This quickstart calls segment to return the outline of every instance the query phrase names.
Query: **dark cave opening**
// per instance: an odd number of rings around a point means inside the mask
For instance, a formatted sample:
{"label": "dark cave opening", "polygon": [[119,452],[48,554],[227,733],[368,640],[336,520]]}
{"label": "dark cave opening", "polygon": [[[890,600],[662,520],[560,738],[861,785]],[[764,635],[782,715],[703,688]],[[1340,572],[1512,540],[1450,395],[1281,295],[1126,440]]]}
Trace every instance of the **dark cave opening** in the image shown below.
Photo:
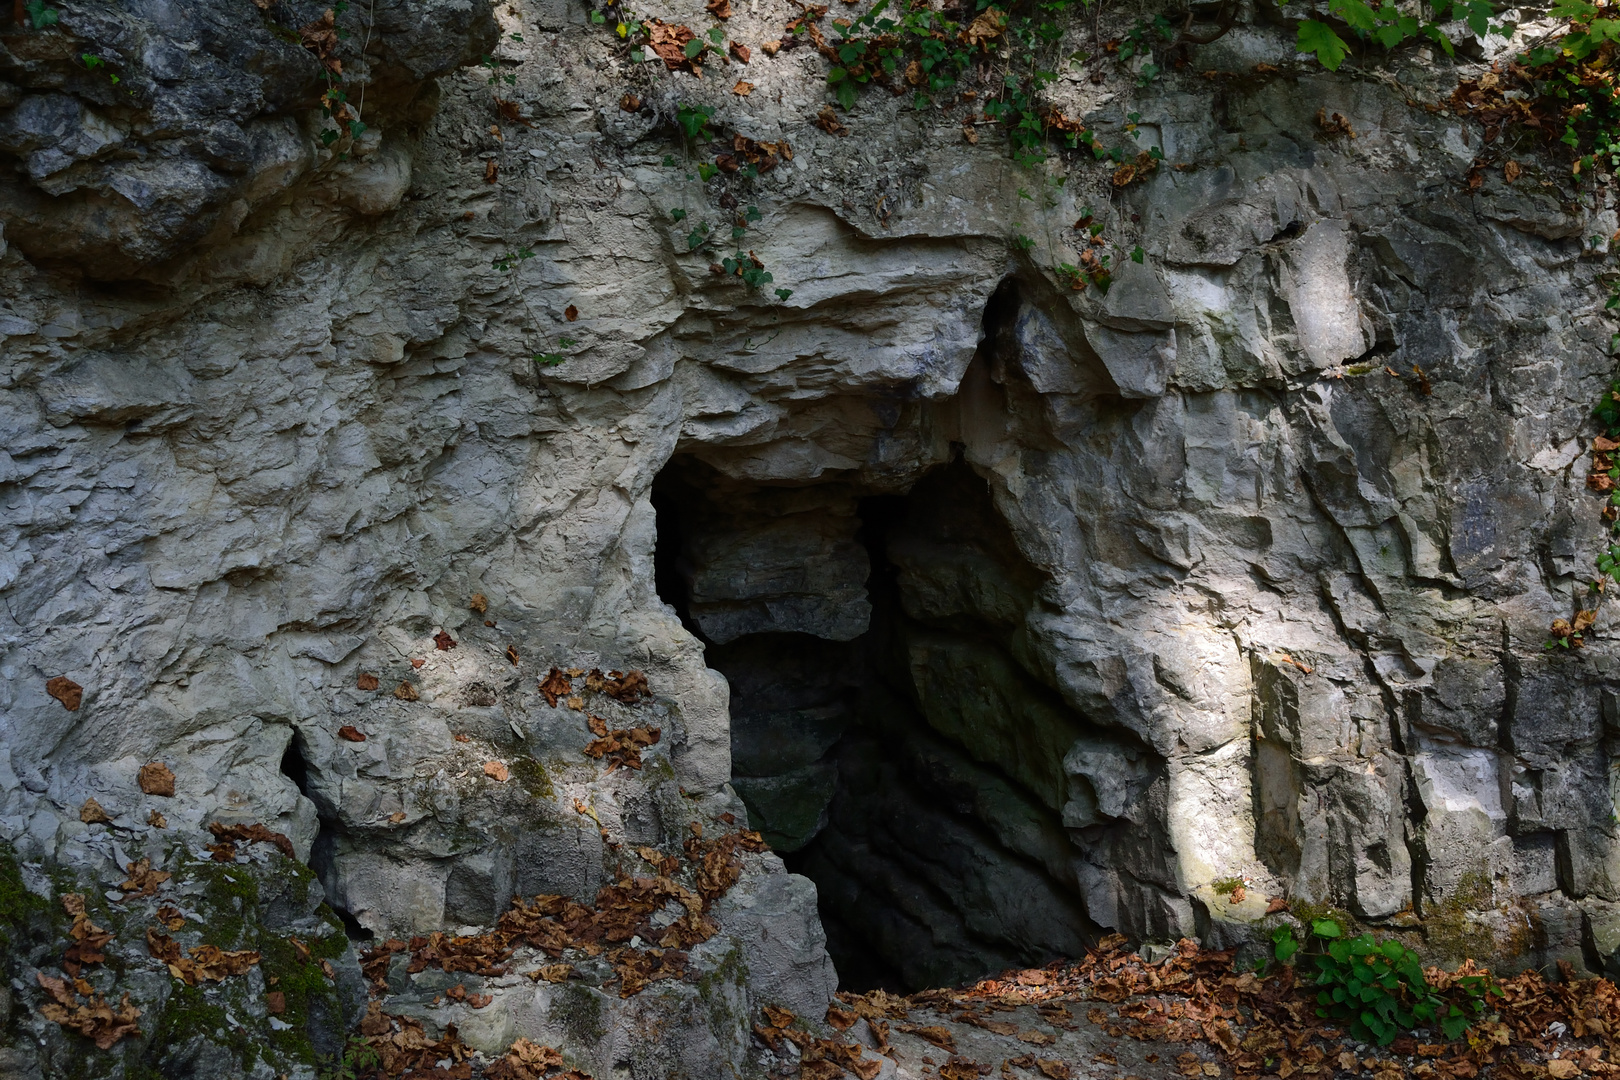
{"label": "dark cave opening", "polygon": [[706,662],[730,682],[734,784],[751,818],[791,869],[816,881],[829,948],[844,988],[906,990],[953,984],[994,971],[1076,954],[1098,934],[1073,885],[1075,850],[1062,820],[1069,788],[1060,763],[1083,721],[1025,669],[1015,651],[1019,626],[1043,579],[1020,554],[983,481],[959,454],[900,492],[873,491],[839,480],[796,486],[740,482],[691,457],[676,456],[652,491],[659,529],[655,564],[659,594],[706,647]]}
{"label": "dark cave opening", "polygon": [[332,821],[323,807],[322,800],[312,797],[309,779],[309,766],[306,747],[301,734],[295,731],[284,752],[279,767],[281,773],[293,781],[300,793],[311,800],[317,810],[317,830],[312,842],[308,863],[322,882],[330,906],[343,924],[349,939],[359,941],[374,939],[375,934],[361,925],[352,913],[331,899],[335,893],[330,886],[332,859],[336,836]]}

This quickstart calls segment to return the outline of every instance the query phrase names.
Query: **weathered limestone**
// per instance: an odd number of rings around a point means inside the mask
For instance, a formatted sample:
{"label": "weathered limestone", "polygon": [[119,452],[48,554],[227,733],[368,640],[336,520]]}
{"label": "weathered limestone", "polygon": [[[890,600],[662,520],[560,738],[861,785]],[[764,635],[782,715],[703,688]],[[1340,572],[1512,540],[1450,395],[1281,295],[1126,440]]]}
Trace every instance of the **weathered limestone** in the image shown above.
{"label": "weathered limestone", "polygon": [[[207,821],[262,822],[288,835],[354,929],[385,935],[489,925],[516,891],[591,896],[641,843],[677,844],[690,823],[749,815],[816,884],[836,952],[875,958],[854,980],[936,981],[1075,949],[1106,928],[1145,938],[1260,939],[1275,895],[1409,933],[1435,954],[1613,967],[1620,846],[1612,779],[1620,712],[1607,606],[1580,651],[1545,650],[1546,625],[1582,604],[1603,531],[1582,479],[1590,410],[1612,373],[1599,286],[1582,241],[1613,233],[1612,208],[1564,202],[1562,167],[1464,183],[1476,152],[1466,120],[1420,106],[1449,94],[1451,75],[1405,60],[1397,82],[1337,77],[1293,60],[1290,29],[1245,25],[1157,83],[1066,72],[1050,93],[1108,144],[1163,147],[1165,167],[1117,191],[1093,162],[1057,156],[1033,171],[959,137],[959,122],[869,92],[836,137],[811,123],[825,99],[818,59],[790,51],[750,62],[751,95],[623,57],[580,8],[452,2],[379,10],[366,54],[345,58],[372,130],[322,146],[321,63],[286,37],[320,11],[73,5],[57,31],[0,34],[0,834],[29,865],[82,867],[87,829],[130,851],[160,842],[150,811],[189,838]],[[810,887],[770,858],[752,863],[696,980],[602,1005],[603,1026],[574,1026],[565,991],[515,982],[477,1019],[490,1053],[514,1033],[568,1041],[593,1069],[642,1077],[748,1072],[747,1010],[775,998],[809,1011],[832,989]],[[582,713],[543,701],[536,682],[551,666],[645,670],[658,701],[603,717],[658,724],[663,736],[639,773],[589,761]],[[759,176],[698,181],[670,118],[690,103],[713,104],[718,132],[791,143],[794,158]],[[751,291],[687,241],[699,221],[719,236],[751,205],[745,242],[790,296]],[[1097,212],[1118,277],[1110,291],[1068,289],[1051,267],[1077,261],[1083,208]],[[762,1],[725,24],[738,41],[775,40],[790,10]],[[174,798],[143,795],[135,771],[155,759],[175,770]],[[108,58],[124,91],[73,60],[88,49]],[[84,687],[75,712],[46,693],[56,675]],[[1356,140],[1321,131],[1318,109],[1349,116]],[[658,1024],[685,1034],[662,1056],[641,1035]],[[512,84],[460,68],[487,53]],[[1212,888],[1232,876],[1250,882],[1237,906]],[[77,820],[92,795],[114,825]]]}

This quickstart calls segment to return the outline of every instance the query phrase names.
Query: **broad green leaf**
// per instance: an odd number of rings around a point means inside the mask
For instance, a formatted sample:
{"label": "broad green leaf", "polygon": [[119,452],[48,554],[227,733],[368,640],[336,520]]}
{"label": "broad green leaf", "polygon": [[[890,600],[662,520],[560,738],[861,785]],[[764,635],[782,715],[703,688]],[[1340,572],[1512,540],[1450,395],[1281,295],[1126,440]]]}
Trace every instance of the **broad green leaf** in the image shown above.
{"label": "broad green leaf", "polygon": [[1377,19],[1372,9],[1361,0],[1336,0],[1330,6],[1330,10],[1342,17],[1348,25],[1357,30],[1370,31],[1376,26]]}
{"label": "broad green leaf", "polygon": [[1311,925],[1312,933],[1319,937],[1332,939],[1341,937],[1343,932],[1342,927],[1335,921],[1331,919],[1313,919]]}
{"label": "broad green leaf", "polygon": [[1303,53],[1314,54],[1326,69],[1337,71],[1348,53],[1348,45],[1326,24],[1313,20],[1304,20],[1300,25],[1298,31],[1297,50]]}
{"label": "broad green leaf", "polygon": [[1585,0],[1558,0],[1549,12],[1550,17],[1557,18],[1587,19],[1597,14],[1598,8]]}

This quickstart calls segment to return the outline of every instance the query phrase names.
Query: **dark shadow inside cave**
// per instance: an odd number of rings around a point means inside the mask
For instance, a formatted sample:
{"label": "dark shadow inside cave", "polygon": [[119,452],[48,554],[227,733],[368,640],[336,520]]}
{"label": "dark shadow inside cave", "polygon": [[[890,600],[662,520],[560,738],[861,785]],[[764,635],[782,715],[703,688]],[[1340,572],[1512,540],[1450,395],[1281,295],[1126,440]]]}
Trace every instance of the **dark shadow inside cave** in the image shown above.
{"label": "dark shadow inside cave", "polygon": [[1075,954],[1096,936],[1075,888],[1075,850],[1063,822],[1069,791],[1062,760],[1084,722],[1020,663],[1017,639],[1043,577],[1023,559],[982,478],[958,454],[901,493],[875,493],[839,480],[804,486],[739,483],[693,457],[676,456],[652,490],[659,528],[655,565],[659,592],[706,647],[707,663],[730,681],[734,786],[749,808],[750,819],[792,869],[815,880],[832,956],[844,988],[906,990],[953,984],[1004,968]]}
{"label": "dark shadow inside cave", "polygon": [[[312,843],[308,862],[325,887],[329,905],[342,922],[349,937],[357,941],[368,941],[376,937],[372,931],[363,927],[352,913],[330,898],[337,894],[330,884],[333,880],[332,861],[336,837],[335,824],[323,809],[321,799],[311,799],[317,809],[317,831]],[[306,798],[311,798],[307,752],[302,735],[295,731],[280,761],[280,771],[292,781]]]}

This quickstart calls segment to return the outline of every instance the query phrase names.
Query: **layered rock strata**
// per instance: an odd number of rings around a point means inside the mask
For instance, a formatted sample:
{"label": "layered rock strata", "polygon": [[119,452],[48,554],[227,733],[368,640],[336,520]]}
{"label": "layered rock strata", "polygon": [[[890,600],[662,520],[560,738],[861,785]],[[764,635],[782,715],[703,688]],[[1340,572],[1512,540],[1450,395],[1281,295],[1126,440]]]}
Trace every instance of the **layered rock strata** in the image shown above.
{"label": "layered rock strata", "polygon": [[[1273,897],[1407,933],[1433,954],[1603,967],[1620,938],[1620,837],[1610,779],[1618,711],[1606,604],[1580,651],[1547,650],[1547,625],[1582,608],[1603,530],[1583,477],[1589,412],[1612,374],[1595,255],[1615,225],[1607,187],[1575,197],[1555,162],[1467,182],[1482,144],[1466,119],[1437,108],[1456,78],[1413,55],[1357,80],[1298,61],[1284,17],[1241,25],[1156,82],[1100,65],[1068,71],[1049,93],[1108,145],[1161,148],[1165,165],[1121,188],[1085,154],[1022,168],[950,117],[873,93],[826,131],[822,61],[801,49],[752,56],[747,94],[631,57],[581,10],[564,4],[355,9],[330,41],[315,7],[175,9],[82,4],[43,31],[10,24],[0,38],[0,834],[22,859],[21,882],[57,903],[56,867],[109,888],[138,850],[175,861],[205,822],[266,824],[319,872],[325,901],[296,917],[379,937],[490,926],[516,891],[590,897],[642,843],[676,848],[689,824],[750,816],[817,885],[836,954],[854,981],[924,983],[1072,951],[1105,927],[1139,938],[1263,939]],[[745,1012],[788,993],[804,1013],[831,989],[808,886],[762,855],[738,885],[732,996],[699,1017],[700,978],[658,984],[693,1052],[661,1056],[612,1041],[647,1019],[574,1030],[508,993],[487,1045],[524,1033],[567,1041],[598,1074],[711,1075],[750,1068]],[[605,770],[582,714],[538,689],[550,667],[645,671],[657,702],[597,716],[661,729],[644,768]],[[720,138],[791,146],[766,173],[699,173],[721,146],[686,141],[673,118],[698,103]],[[709,269],[738,217],[747,245],[786,297]],[[1113,287],[1072,289],[1085,216],[1103,225]],[[793,11],[763,0],[724,23],[735,41],[777,41]],[[36,1016],[50,948],[13,955],[16,1016]],[[17,1069],[54,1061],[50,1029],[31,1019]],[[206,1059],[210,1075],[253,1075],[260,1059],[241,1047]],[[142,791],[140,767],[172,768],[173,796]],[[344,66],[352,101],[333,99],[330,59]],[[698,7],[651,14],[698,24]],[[109,822],[80,820],[92,796]]]}

